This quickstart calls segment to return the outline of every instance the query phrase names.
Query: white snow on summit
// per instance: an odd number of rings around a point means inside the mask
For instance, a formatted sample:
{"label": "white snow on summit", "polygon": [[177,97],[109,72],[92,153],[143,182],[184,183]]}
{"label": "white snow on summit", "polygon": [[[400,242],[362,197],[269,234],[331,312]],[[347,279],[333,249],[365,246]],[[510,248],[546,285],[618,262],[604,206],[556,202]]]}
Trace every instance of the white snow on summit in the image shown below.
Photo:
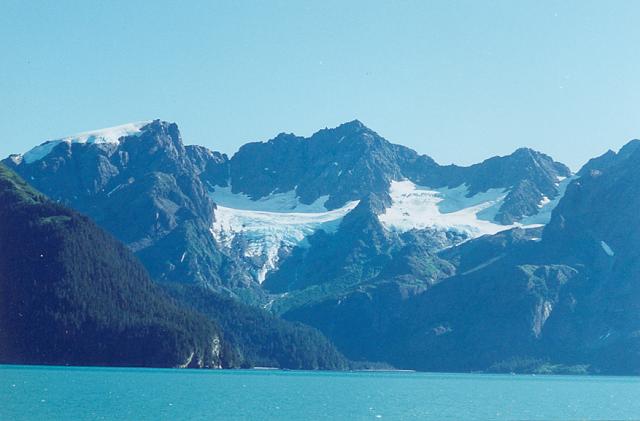
{"label": "white snow on summit", "polygon": [[329,211],[324,206],[328,196],[319,197],[314,203],[306,205],[299,202],[294,190],[284,193],[275,193],[255,201],[243,194],[232,194],[231,188],[215,187],[215,191],[209,193],[218,206],[214,213],[215,221],[211,229],[212,234],[217,243],[229,251],[235,248],[254,268],[254,276],[259,283],[263,282],[268,272],[276,268],[282,250],[288,251],[295,246],[307,246],[306,237],[321,229],[328,233],[336,231],[343,217],[358,205],[357,201],[350,202],[341,208]]}
{"label": "white snow on summit", "polygon": [[71,136],[55,140],[48,141],[30,150],[23,155],[23,161],[29,164],[38,161],[46,156],[59,144],[64,142],[69,143],[119,143],[119,139],[122,137],[140,134],[142,128],[152,121],[141,121],[103,129],[86,132]]}

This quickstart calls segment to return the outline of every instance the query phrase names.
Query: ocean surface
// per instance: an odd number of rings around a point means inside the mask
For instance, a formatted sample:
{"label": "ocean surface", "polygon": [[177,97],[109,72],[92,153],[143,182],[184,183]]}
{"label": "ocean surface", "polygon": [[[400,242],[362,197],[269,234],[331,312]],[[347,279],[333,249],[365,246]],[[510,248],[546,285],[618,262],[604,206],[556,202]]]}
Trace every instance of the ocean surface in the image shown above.
{"label": "ocean surface", "polygon": [[0,366],[0,420],[347,420],[557,420],[577,419],[594,420],[640,420],[640,377],[550,376],[412,373],[408,372],[320,372],[245,370],[193,370]]}

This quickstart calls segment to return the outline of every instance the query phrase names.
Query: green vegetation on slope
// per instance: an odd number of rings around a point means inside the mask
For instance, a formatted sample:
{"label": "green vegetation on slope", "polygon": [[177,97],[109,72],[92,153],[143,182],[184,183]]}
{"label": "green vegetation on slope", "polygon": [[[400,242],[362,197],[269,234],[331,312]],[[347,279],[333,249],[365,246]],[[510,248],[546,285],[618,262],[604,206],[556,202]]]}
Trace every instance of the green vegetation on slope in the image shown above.
{"label": "green vegetation on slope", "polygon": [[194,312],[180,307],[160,290],[149,278],[146,271],[129,250],[99,228],[87,218],[50,201],[31,188],[14,173],[0,165],[0,362],[9,363],[146,366],[176,366],[185,364],[201,367],[218,366],[225,362],[221,354],[218,330],[214,323]]}
{"label": "green vegetation on slope", "polygon": [[246,367],[263,366],[293,369],[329,369],[340,370],[348,368],[348,361],[318,330],[302,324],[283,320],[263,310],[239,302],[198,286],[172,283],[162,285],[170,295],[199,311],[216,322],[221,328],[223,341],[227,344],[229,357],[235,365]]}

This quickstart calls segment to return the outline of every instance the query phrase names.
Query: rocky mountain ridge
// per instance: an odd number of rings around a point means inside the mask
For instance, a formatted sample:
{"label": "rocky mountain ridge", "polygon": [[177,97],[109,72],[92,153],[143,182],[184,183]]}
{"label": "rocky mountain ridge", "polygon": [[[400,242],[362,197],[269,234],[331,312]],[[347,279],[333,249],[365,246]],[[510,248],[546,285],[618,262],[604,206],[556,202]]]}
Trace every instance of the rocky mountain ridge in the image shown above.
{"label": "rocky mountain ridge", "polygon": [[[184,146],[176,125],[157,120],[46,143],[25,154],[33,156],[44,148],[47,154],[39,153],[37,160],[11,156],[5,162],[47,195],[89,215],[136,252],[156,279],[204,284],[235,293],[240,289],[252,289],[251,295],[263,295],[258,285],[286,259],[295,247],[306,244],[310,235],[318,231],[334,232],[341,223],[342,218],[361,200],[374,194],[380,204],[374,213],[381,214],[392,204],[391,187],[395,181],[406,180],[435,189],[455,189],[455,201],[487,191],[494,192],[494,202],[485,217],[495,231],[541,213],[543,206],[561,195],[560,181],[571,174],[566,167],[535,151],[522,149],[507,157],[497,157],[470,167],[440,166],[427,156],[389,142],[356,120],[332,129],[321,130],[308,139],[282,133],[268,142],[248,143],[231,158],[198,146]],[[239,198],[248,199],[238,207]],[[216,202],[222,207],[216,212]]]}
{"label": "rocky mountain ridge", "polygon": [[[36,186],[89,215],[133,248],[157,280],[202,285],[263,307],[287,319],[304,322],[320,329],[352,360],[384,361],[400,367],[428,370],[524,370],[549,361],[568,370],[626,373],[638,368],[623,361],[637,354],[635,304],[638,300],[633,233],[635,186],[636,142],[590,161],[577,175],[545,154],[526,148],[467,167],[441,166],[430,157],[391,143],[356,120],[305,138],[283,133],[268,141],[249,143],[231,157],[196,146],[183,146],[176,125],[155,121],[107,146],[73,141],[55,146],[39,161],[27,162],[16,155],[4,161]],[[129,229],[129,221],[141,221]],[[589,314],[594,304],[600,309]]]}

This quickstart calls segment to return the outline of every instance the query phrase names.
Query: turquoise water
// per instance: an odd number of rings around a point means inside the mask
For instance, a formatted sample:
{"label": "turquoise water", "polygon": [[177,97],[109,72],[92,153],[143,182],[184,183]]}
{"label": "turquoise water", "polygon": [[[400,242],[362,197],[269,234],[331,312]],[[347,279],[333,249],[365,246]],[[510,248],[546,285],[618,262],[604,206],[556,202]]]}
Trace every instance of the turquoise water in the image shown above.
{"label": "turquoise water", "polygon": [[399,420],[412,419],[501,420],[572,419],[607,420],[640,419],[640,377],[542,376],[360,372],[356,373],[235,370],[223,371],[152,369],[86,368],[0,366],[0,420],[246,420]]}

